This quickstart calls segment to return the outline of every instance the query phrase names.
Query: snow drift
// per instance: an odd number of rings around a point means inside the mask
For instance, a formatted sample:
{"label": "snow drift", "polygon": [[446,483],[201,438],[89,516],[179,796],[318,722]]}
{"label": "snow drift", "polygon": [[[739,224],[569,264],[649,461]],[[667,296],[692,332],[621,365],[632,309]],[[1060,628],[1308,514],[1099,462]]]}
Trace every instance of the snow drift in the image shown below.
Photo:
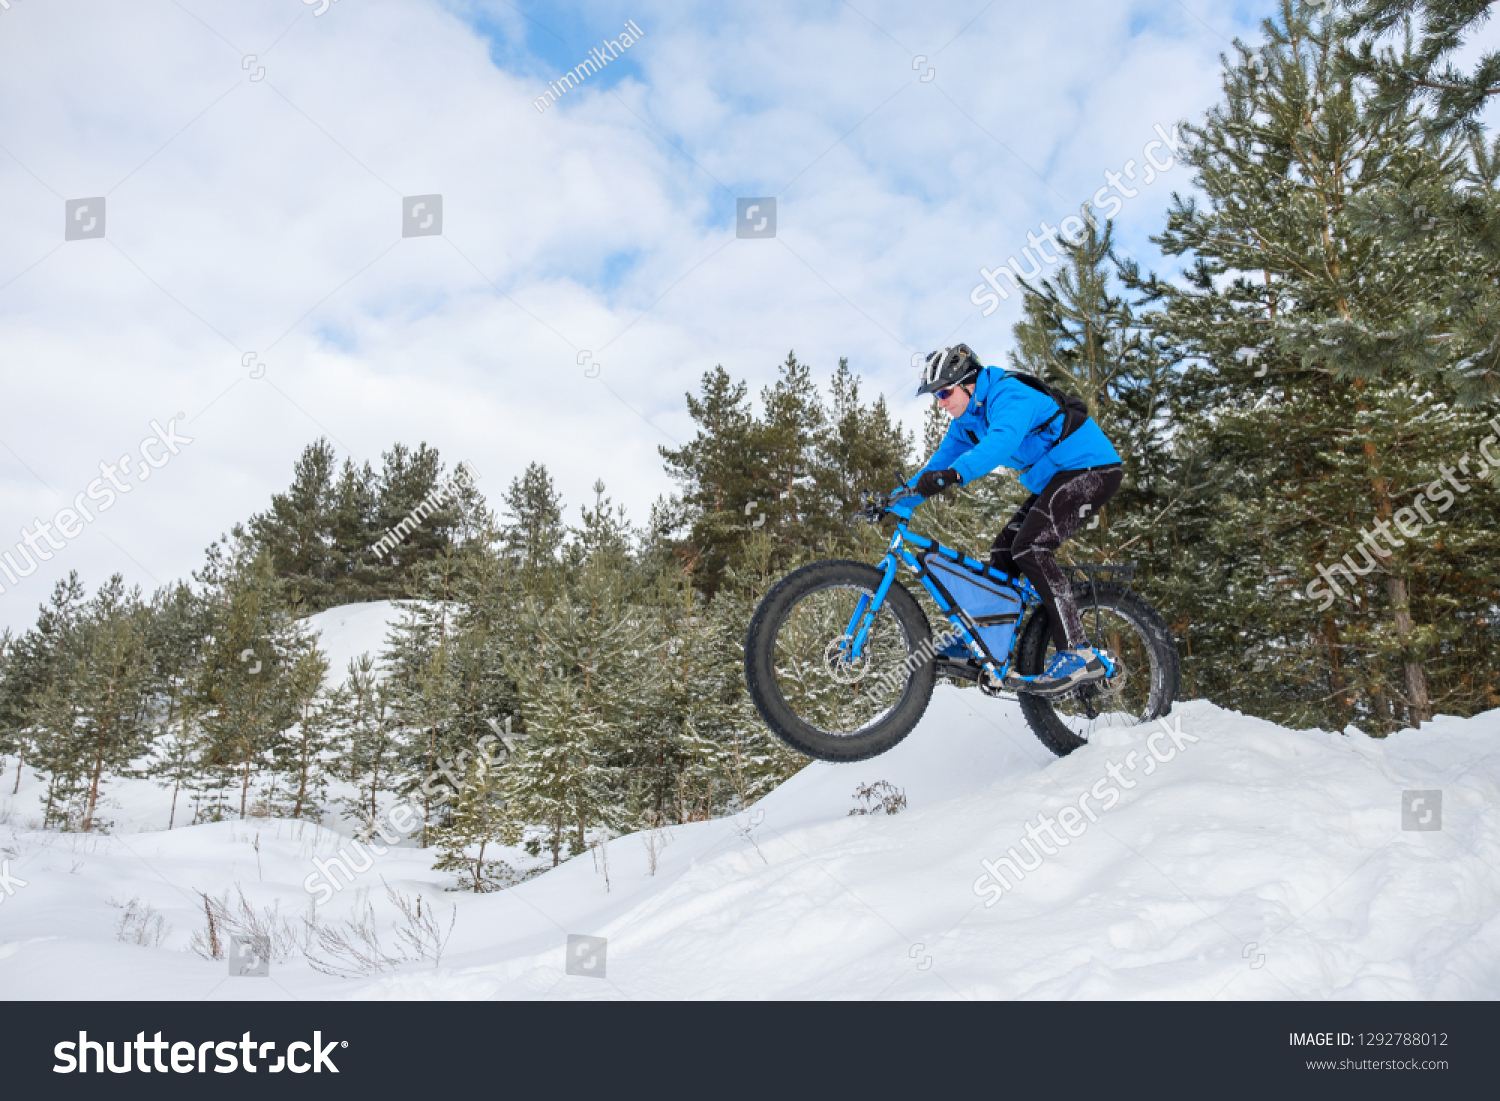
{"label": "snow drift", "polygon": [[[0,854],[11,879],[0,882],[0,986],[10,998],[1497,998],[1500,986],[1500,710],[1467,719],[1444,718],[1381,740],[1349,732],[1292,731],[1199,701],[1179,705],[1166,724],[1111,734],[1059,761],[1038,745],[1014,705],[941,686],[919,728],[887,756],[855,765],[813,764],[741,816],[625,836],[507,891],[481,896],[447,890],[454,878],[431,871],[431,852],[395,847],[315,913],[325,927],[369,909],[384,941],[394,947],[397,916],[384,887],[436,906],[450,938],[438,967],[429,958],[353,979],[320,974],[295,950],[273,961],[269,978],[228,977],[225,962],[202,959],[187,944],[205,926],[202,897],[234,890],[298,928],[311,911],[304,880],[351,842],[337,831],[289,821],[255,820],[167,830],[160,790],[123,784],[111,836],[45,834],[25,827],[31,802],[0,794]],[[384,609],[325,612],[325,646],[356,654]],[[851,814],[856,787],[878,780],[902,790],[908,806],[895,815]],[[1012,849],[1029,869],[1015,877],[999,859]],[[146,907],[161,919],[144,937],[137,930]],[[999,891],[984,862],[1006,874],[1011,889]]]}

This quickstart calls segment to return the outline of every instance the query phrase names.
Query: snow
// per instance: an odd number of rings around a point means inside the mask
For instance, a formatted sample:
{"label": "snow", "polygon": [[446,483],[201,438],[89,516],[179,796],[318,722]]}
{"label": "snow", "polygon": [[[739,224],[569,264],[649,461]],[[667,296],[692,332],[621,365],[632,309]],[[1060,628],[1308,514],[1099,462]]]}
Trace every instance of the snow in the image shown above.
{"label": "snow", "polygon": [[343,683],[351,661],[367,653],[378,662],[390,629],[401,617],[400,609],[391,601],[382,600],[338,606],[308,617],[301,622],[309,631],[319,637],[319,647],[328,659],[329,668],[326,680],[331,684]]}
{"label": "snow", "polygon": [[[165,830],[167,792],[138,780],[117,784],[111,835],[51,834],[28,828],[37,796],[27,780],[15,800],[0,788],[0,858],[20,885],[0,904],[0,986],[10,998],[595,998],[1226,998],[1500,998],[1500,710],[1465,719],[1446,717],[1380,740],[1349,732],[1293,731],[1197,700],[1179,706],[1164,726],[1112,732],[1060,761],[1041,748],[1014,705],[943,685],[918,729],[887,755],[856,765],[812,764],[739,817],[666,828],[653,875],[645,834],[627,835],[509,890],[481,896],[447,890],[454,877],[431,870],[432,852],[397,846],[316,911],[324,926],[352,915],[365,888],[388,946],[397,941],[383,883],[456,917],[440,968],[425,960],[364,978],[340,979],[315,972],[299,954],[274,960],[269,979],[238,977],[186,950],[191,934],[205,926],[199,895],[241,888],[250,902],[296,918],[309,914],[311,862],[353,848],[346,832],[266,818]],[[975,892],[984,868],[1026,837],[1025,828],[1111,780],[1111,766],[1126,781],[1117,804],[1087,803],[1098,818],[1002,894]],[[322,613],[325,646],[346,655],[377,646],[389,611],[366,605]],[[134,898],[154,906],[170,926],[159,948],[117,940],[118,905]],[[881,779],[905,791],[909,807],[897,815],[849,816],[856,786]],[[1403,791],[1441,791],[1441,830],[1402,829]],[[568,935],[607,938],[603,977],[565,972]]]}

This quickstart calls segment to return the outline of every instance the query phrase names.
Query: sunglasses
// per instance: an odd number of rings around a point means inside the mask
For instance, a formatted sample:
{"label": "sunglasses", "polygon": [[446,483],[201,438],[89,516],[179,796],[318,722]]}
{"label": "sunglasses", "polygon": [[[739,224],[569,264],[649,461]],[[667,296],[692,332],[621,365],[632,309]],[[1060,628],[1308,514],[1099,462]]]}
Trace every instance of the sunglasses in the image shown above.
{"label": "sunglasses", "polygon": [[936,399],[940,401],[946,401],[955,391],[957,387],[948,387],[933,392]]}

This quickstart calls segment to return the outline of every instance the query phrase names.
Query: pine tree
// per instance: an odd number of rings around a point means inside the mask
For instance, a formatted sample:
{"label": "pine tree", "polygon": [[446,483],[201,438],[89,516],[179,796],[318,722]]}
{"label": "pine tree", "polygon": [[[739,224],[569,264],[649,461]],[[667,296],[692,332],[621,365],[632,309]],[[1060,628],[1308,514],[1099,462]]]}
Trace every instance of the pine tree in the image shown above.
{"label": "pine tree", "polygon": [[414,451],[399,443],[383,454],[383,466],[379,479],[375,523],[381,536],[394,532],[406,519],[414,517],[420,520],[396,545],[378,557],[392,572],[391,589],[382,595],[392,597],[408,595],[420,581],[421,568],[454,549],[484,525],[485,511],[482,498],[472,486],[457,483],[448,497],[440,499],[439,487],[449,483],[438,452],[423,442]]}
{"label": "pine tree", "polygon": [[423,808],[422,846],[429,844],[429,830],[447,814],[434,788],[447,764],[470,742],[464,737],[461,685],[452,661],[456,652],[455,597],[459,580],[459,561],[450,548],[421,572],[417,587],[423,599],[398,604],[403,616],[391,630],[385,655],[396,723],[399,731],[400,775],[397,790]]}
{"label": "pine tree", "polygon": [[681,487],[681,536],[676,552],[694,572],[699,587],[709,593],[716,591],[733,550],[751,526],[747,511],[762,515],[775,513],[774,491],[767,490],[759,452],[758,422],[750,406],[747,383],[733,381],[721,365],[703,376],[701,397],[686,394],[688,410],[698,429],[693,440],[678,449],[659,448],[669,474]]}
{"label": "pine tree", "polygon": [[12,793],[18,791],[24,763],[34,746],[36,735],[33,726],[37,702],[53,683],[65,658],[65,640],[83,613],[88,594],[74,571],[56,584],[47,604],[40,608],[37,623],[7,647],[3,677],[0,681],[0,735],[7,753],[15,754],[17,761]]}
{"label": "pine tree", "polygon": [[272,752],[286,783],[283,811],[295,819],[307,818],[315,822],[321,821],[329,774],[327,755],[343,739],[334,737],[335,723],[343,702],[339,689],[330,694],[324,691],[324,681],[330,665],[325,655],[309,640],[292,661],[287,677],[290,699],[296,710],[296,725],[284,733]]}
{"label": "pine tree", "polygon": [[1436,373],[1464,404],[1474,406],[1500,393],[1500,177],[1500,140],[1487,144],[1480,114],[1500,88],[1500,53],[1488,50],[1468,73],[1454,66],[1454,56],[1488,17],[1490,4],[1453,0],[1368,0],[1351,5],[1339,52],[1341,67],[1359,83],[1371,113],[1420,126],[1428,159],[1456,164],[1457,173],[1408,171],[1383,174],[1350,203],[1351,216],[1366,235],[1399,260],[1409,289],[1371,318],[1358,300],[1303,335],[1306,349],[1347,375],[1369,379],[1394,366],[1420,375]]}
{"label": "pine tree", "polygon": [[587,832],[591,827],[611,824],[615,803],[611,791],[613,776],[603,761],[612,736],[600,702],[576,676],[549,674],[547,656],[543,656],[534,675],[524,672],[518,677],[528,736],[513,763],[516,812],[529,823],[539,824],[541,832],[527,838],[527,848],[534,853],[544,847],[551,852],[554,866],[560,863],[564,844],[572,856],[588,848]]}
{"label": "pine tree", "polygon": [[1063,238],[1058,244],[1063,264],[1057,275],[1034,285],[1023,281],[1023,318],[1015,327],[1016,346],[1010,353],[1011,364],[1084,399],[1092,416],[1122,456],[1125,478],[1121,491],[1068,542],[1065,555],[1075,560],[1144,560],[1143,582],[1164,566],[1156,552],[1158,525],[1170,502],[1162,496],[1169,465],[1164,426],[1176,363],[1143,326],[1127,296],[1119,292],[1112,222],[1098,223],[1086,204],[1082,211],[1084,227],[1077,244]]}
{"label": "pine tree", "polygon": [[638,766],[632,772],[632,815],[645,826],[654,828],[671,819],[683,822],[746,809],[807,763],[772,735],[751,704],[743,682],[743,629],[764,591],[764,575],[757,581],[730,569],[723,586],[710,603],[681,580],[670,595],[661,599],[660,638],[651,657],[660,665],[653,696],[653,725],[638,745]]}
{"label": "pine tree", "polygon": [[[57,673],[35,701],[34,720],[37,738],[34,766],[49,776],[48,819],[75,822],[84,833],[104,824],[98,816],[100,794],[109,777],[122,771],[149,746],[152,729],[152,700],[156,687],[148,641],[148,612],[137,591],[128,591],[117,574],[89,602],[61,641]],[[66,805],[77,800],[71,815]]]}
{"label": "pine tree", "polygon": [[857,553],[871,548],[863,533],[849,527],[846,520],[861,504],[862,490],[887,490],[897,483],[910,457],[910,439],[892,419],[882,397],[868,407],[860,400],[859,379],[842,359],[832,379],[832,407],[824,404],[807,368],[790,352],[775,383],[762,389],[760,417],[752,408],[746,383],[733,381],[721,366],[703,376],[701,396],[687,395],[688,408],[699,429],[691,442],[677,449],[660,448],[669,473],[681,486],[681,498],[658,503],[648,530],[653,572],[669,552],[692,570],[696,585],[710,596],[718,590],[728,567],[743,567],[745,547],[753,540],[770,537],[780,569],[802,558]]}
{"label": "pine tree", "polygon": [[200,753],[202,743],[192,735],[190,722],[181,719],[176,725],[165,727],[153,744],[146,771],[148,776],[160,786],[172,789],[168,829],[174,828],[180,793],[185,785],[189,785],[202,772],[203,764]]}
{"label": "pine tree", "polygon": [[202,643],[209,630],[208,607],[187,584],[179,582],[154,592],[150,605],[148,623],[148,648],[155,662],[153,672],[161,692],[156,720],[163,730],[170,730],[180,723],[182,702],[191,672],[199,658]]}
{"label": "pine tree", "polygon": [[875,543],[864,544],[860,537],[871,529],[850,526],[847,519],[864,504],[863,494],[868,491],[884,492],[905,481],[912,458],[913,439],[890,414],[883,395],[867,406],[860,399],[860,378],[850,370],[847,358],[841,358],[830,386],[832,405],[826,412],[827,430],[817,438],[814,454],[814,478],[826,516],[822,531],[824,543],[831,554],[856,554],[874,549]]}
{"label": "pine tree", "polygon": [[[1416,103],[1431,109],[1431,129],[1438,132],[1462,130],[1470,134],[1479,132],[1478,116],[1500,90],[1500,51],[1490,50],[1481,55],[1471,71],[1465,72],[1454,66],[1453,57],[1488,20],[1491,3],[1468,0],[1363,0],[1349,5],[1350,24],[1346,31],[1354,40],[1342,60],[1355,74],[1372,79],[1376,87],[1370,101],[1373,109],[1399,112]],[[1382,45],[1382,38],[1401,32],[1408,38],[1400,51]]]}
{"label": "pine tree", "polygon": [[336,724],[343,734],[343,750],[335,767],[337,777],[355,787],[355,795],[341,797],[338,801],[348,816],[361,823],[364,836],[369,837],[379,821],[379,797],[382,792],[394,789],[399,747],[395,737],[391,687],[378,676],[374,659],[368,653],[350,661],[345,681],[333,702]]}
{"label": "pine tree", "polygon": [[565,537],[566,531],[562,515],[562,500],[545,465],[531,462],[522,476],[514,480],[504,496],[504,515],[508,522],[501,529],[504,550],[526,570],[542,570],[554,566]]}
{"label": "pine tree", "polygon": [[583,510],[583,527],[575,532],[564,559],[570,564],[565,588],[549,606],[532,600],[521,609],[518,626],[526,644],[512,659],[508,670],[519,691],[527,736],[512,778],[519,813],[543,826],[544,837],[530,839],[534,847],[545,843],[558,863],[564,841],[575,855],[587,847],[590,828],[615,828],[621,820],[621,801],[612,795],[623,765],[632,756],[630,742],[651,687],[641,659],[651,636],[649,612],[634,601],[636,582],[628,555],[629,528],[620,512],[607,500],[602,483],[595,485],[595,508]]}
{"label": "pine tree", "polygon": [[784,548],[788,561],[801,548],[817,546],[830,524],[841,524],[841,518],[832,516],[815,477],[817,453],[825,437],[827,424],[821,398],[811,378],[811,370],[790,352],[775,383],[761,390],[763,413],[756,435],[754,495],[771,520],[766,529]]}
{"label": "pine tree", "polygon": [[273,495],[270,510],[252,517],[246,526],[253,538],[270,557],[275,574],[286,582],[287,597],[304,615],[332,606],[337,583],[333,553],[333,507],[336,455],[332,444],[324,437],[305,448],[294,468],[293,483],[286,493]]}
{"label": "pine tree", "polygon": [[[1370,367],[1351,368],[1330,333],[1398,325],[1411,303],[1432,298],[1430,243],[1406,245],[1371,233],[1358,208],[1391,179],[1442,181],[1455,170],[1446,149],[1427,140],[1412,112],[1375,109],[1358,80],[1336,63],[1343,41],[1337,19],[1285,2],[1278,17],[1265,23],[1266,45],[1225,64],[1225,101],[1188,133],[1184,156],[1194,167],[1205,202],[1176,197],[1159,245],[1192,261],[1181,284],[1140,278],[1127,264],[1125,281],[1165,307],[1149,319],[1156,335],[1187,362],[1174,396],[1176,487],[1165,495],[1184,501],[1169,517],[1176,568],[1163,602],[1184,626],[1188,690],[1288,722],[1342,723],[1367,718],[1381,728],[1430,718],[1438,700],[1474,694],[1434,680],[1446,566],[1411,548],[1378,559],[1382,587],[1357,606],[1314,607],[1318,568],[1355,541],[1361,528],[1390,521],[1451,454],[1452,431],[1468,436],[1476,428],[1441,375],[1389,359]],[[1453,514],[1447,524],[1474,522],[1475,513]]]}
{"label": "pine tree", "polygon": [[330,598],[333,603],[341,604],[381,599],[400,591],[393,568],[373,549],[385,532],[379,528],[377,477],[368,462],[359,468],[346,458],[332,495],[330,522],[335,589]]}
{"label": "pine tree", "polygon": [[[342,603],[406,596],[422,567],[449,547],[461,544],[485,524],[486,508],[477,489],[460,478],[451,483],[437,451],[423,443],[414,451],[398,443],[385,453],[378,477],[367,462],[361,469],[346,459],[341,469],[331,442],[321,438],[306,448],[294,468],[293,482],[286,493],[273,495],[270,510],[253,516],[246,527],[256,547],[270,557],[274,574],[284,582],[286,597],[302,616]],[[382,545],[380,540],[400,528],[395,546]]]}
{"label": "pine tree", "polygon": [[503,765],[486,752],[474,756],[464,776],[448,822],[438,833],[436,844],[440,855],[434,869],[459,873],[459,887],[481,893],[497,890],[509,885],[514,880],[514,870],[505,861],[485,858],[489,847],[515,845],[521,840],[522,826],[509,814]]}
{"label": "pine tree", "polygon": [[492,527],[465,547],[455,588],[455,675],[459,678],[461,706],[459,725],[473,744],[508,720],[514,722],[520,710],[516,688],[505,669],[505,655],[521,643],[517,628],[517,611],[525,570],[496,549],[503,543],[500,532]]}
{"label": "pine tree", "polygon": [[204,758],[212,777],[207,788],[217,793],[215,807],[209,813],[216,818],[232,812],[229,791],[238,785],[238,816],[244,818],[249,813],[251,784],[271,762],[271,753],[282,733],[298,719],[290,672],[297,657],[309,644],[290,613],[283,583],[274,574],[269,556],[238,535],[232,543],[211,546],[208,564],[197,576],[208,588],[206,599],[211,614],[210,631],[190,687],[191,709],[198,732],[206,742]]}

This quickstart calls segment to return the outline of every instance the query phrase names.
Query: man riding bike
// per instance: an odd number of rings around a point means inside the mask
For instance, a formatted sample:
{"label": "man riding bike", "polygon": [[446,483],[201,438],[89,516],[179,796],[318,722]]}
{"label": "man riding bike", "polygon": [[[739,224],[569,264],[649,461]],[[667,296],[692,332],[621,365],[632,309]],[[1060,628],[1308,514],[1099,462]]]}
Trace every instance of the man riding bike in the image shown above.
{"label": "man riding bike", "polygon": [[[1027,679],[1013,673],[1006,676],[1003,687],[1045,696],[1061,695],[1080,684],[1104,678],[1107,669],[1097,650],[1089,643],[1072,589],[1054,557],[1056,550],[1119,490],[1123,477],[1120,456],[1081,403],[1028,376],[982,365],[967,346],[959,343],[928,355],[917,394],[931,393],[952,421],[944,440],[908,486],[927,499],[953,485],[971,482],[1002,465],[1019,471],[1021,484],[1032,493],[996,537],[990,555],[991,566],[1012,576],[1023,573],[1046,606],[1055,654],[1041,674]],[[963,645],[953,644],[941,654],[961,661],[970,657]]]}

